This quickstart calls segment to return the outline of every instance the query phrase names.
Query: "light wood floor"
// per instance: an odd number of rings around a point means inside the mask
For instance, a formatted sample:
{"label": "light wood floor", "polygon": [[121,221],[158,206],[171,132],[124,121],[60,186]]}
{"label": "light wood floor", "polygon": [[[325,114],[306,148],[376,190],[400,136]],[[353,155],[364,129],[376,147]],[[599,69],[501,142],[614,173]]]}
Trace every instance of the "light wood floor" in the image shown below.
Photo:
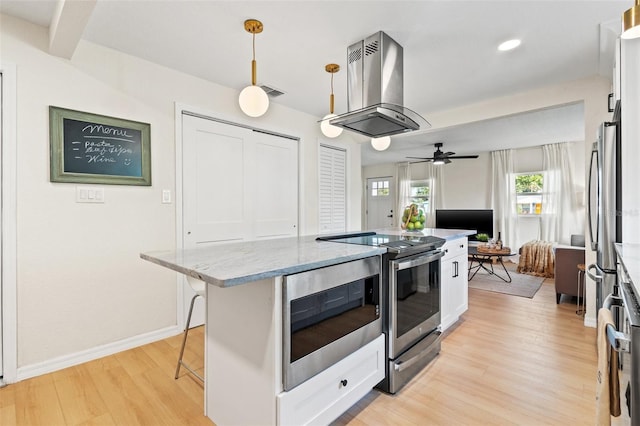
{"label": "light wood floor", "polygon": [[[373,391],[336,421],[335,425],[543,425],[593,424],[595,415],[595,376],[596,364],[595,329],[582,327],[582,318],[575,314],[575,301],[563,299],[557,306],[552,281],[546,281],[533,299],[469,289],[469,310],[455,328],[447,333],[439,356],[395,396]],[[203,389],[201,384],[185,373],[177,381],[172,378],[181,337],[177,336],[85,364],[14,384],[0,390],[0,425],[186,425],[213,424],[203,416]],[[202,367],[202,327],[191,334],[186,360]]]}

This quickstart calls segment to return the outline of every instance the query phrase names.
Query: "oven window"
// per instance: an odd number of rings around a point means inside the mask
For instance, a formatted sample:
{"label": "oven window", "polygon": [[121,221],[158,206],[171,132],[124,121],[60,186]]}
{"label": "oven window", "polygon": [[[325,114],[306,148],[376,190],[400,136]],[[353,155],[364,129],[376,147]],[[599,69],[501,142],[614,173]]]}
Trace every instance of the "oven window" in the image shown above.
{"label": "oven window", "polygon": [[297,299],[292,300],[290,305],[291,319],[291,363],[378,319],[379,315],[379,274],[370,277],[349,283]]}
{"label": "oven window", "polygon": [[439,260],[422,265],[397,271],[396,304],[396,329],[398,337],[411,330],[440,311],[440,266],[439,268],[440,260]]}

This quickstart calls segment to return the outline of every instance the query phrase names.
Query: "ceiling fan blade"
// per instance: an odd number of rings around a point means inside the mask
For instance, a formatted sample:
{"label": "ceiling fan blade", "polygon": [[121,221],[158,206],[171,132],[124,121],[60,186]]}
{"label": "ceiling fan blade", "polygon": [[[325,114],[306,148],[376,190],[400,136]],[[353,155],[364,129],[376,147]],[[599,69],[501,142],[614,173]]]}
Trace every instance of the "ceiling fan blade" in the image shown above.
{"label": "ceiling fan blade", "polygon": [[416,159],[432,161],[435,158],[429,157],[407,157],[405,158]]}
{"label": "ceiling fan blade", "polygon": [[430,160],[414,161],[410,162],[410,164],[414,164],[428,162],[432,162],[433,160],[428,159]]}
{"label": "ceiling fan blade", "polygon": [[460,159],[473,159],[478,158],[478,155],[470,155],[466,156],[451,156],[447,158]]}
{"label": "ceiling fan blade", "polygon": [[440,155],[447,156],[451,156],[456,154],[453,152],[447,152]]}
{"label": "ceiling fan blade", "polygon": [[449,158],[444,158],[443,160],[445,164],[447,164],[451,163],[451,160],[447,159]]}

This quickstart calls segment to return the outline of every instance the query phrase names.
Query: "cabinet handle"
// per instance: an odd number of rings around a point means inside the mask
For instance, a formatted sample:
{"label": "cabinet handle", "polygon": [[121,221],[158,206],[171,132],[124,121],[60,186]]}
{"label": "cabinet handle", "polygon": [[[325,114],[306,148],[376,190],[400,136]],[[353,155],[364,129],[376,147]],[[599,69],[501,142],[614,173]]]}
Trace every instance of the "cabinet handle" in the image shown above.
{"label": "cabinet handle", "polygon": [[343,387],[346,387],[348,383],[349,382],[345,379],[342,379],[344,380],[340,380],[342,381],[340,382]]}
{"label": "cabinet handle", "polygon": [[458,276],[459,272],[458,267],[458,261],[454,261],[453,263],[454,267],[454,274],[453,276],[454,278]]}

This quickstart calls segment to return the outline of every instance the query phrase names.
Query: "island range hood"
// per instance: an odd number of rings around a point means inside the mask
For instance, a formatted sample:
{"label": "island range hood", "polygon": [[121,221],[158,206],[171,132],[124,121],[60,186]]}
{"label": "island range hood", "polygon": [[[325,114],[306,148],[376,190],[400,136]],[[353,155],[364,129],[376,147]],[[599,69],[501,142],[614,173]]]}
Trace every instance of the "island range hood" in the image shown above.
{"label": "island range hood", "polygon": [[380,31],[349,46],[347,53],[347,90],[348,112],[333,118],[328,122],[332,125],[373,138],[389,136],[431,127],[425,119],[413,111],[403,106],[403,48],[384,32]]}

